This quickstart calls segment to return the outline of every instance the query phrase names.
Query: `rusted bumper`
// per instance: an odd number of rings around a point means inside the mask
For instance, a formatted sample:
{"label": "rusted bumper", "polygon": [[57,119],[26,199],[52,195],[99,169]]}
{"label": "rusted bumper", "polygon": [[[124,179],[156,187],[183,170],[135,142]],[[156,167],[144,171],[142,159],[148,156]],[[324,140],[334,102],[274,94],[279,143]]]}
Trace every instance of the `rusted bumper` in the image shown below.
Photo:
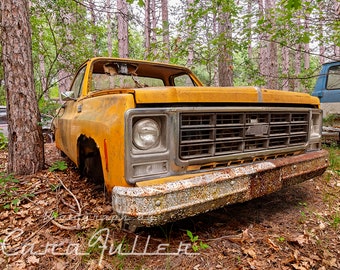
{"label": "rusted bumper", "polygon": [[328,166],[328,151],[321,150],[299,155],[258,162],[254,163],[225,169],[193,176],[188,179],[151,186],[137,187],[114,187],[112,191],[112,201],[113,207],[116,212],[126,223],[133,224],[133,226],[150,226],[162,224],[219,208],[232,203],[242,202],[274,192],[284,187],[299,183],[314,177],[320,176],[325,171]]}

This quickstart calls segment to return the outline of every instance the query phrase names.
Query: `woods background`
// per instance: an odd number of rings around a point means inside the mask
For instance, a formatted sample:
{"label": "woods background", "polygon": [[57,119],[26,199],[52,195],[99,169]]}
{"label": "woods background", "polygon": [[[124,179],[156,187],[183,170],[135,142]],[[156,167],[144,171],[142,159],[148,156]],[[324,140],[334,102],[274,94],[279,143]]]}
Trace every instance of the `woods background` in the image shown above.
{"label": "woods background", "polygon": [[[32,44],[35,88],[41,111],[50,114],[55,108],[51,99],[58,99],[60,92],[66,91],[69,87],[76,68],[87,58],[95,56],[111,56],[153,60],[185,65],[191,68],[206,85],[230,86],[235,85],[255,85],[278,89],[303,92],[311,92],[321,64],[326,61],[340,60],[340,0],[256,0],[216,0],[212,1],[180,0],[116,0],[31,0],[30,5],[30,15],[32,31]],[[5,105],[4,80],[1,67],[0,80],[0,103]]]}

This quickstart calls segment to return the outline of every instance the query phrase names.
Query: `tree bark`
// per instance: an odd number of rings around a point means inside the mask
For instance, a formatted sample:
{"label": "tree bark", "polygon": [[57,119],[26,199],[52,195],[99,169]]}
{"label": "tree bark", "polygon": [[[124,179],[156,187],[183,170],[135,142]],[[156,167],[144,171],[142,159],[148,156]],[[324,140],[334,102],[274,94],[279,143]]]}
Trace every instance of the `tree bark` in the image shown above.
{"label": "tree bark", "polygon": [[[325,62],[325,56],[326,48],[324,42],[325,37],[324,39],[325,34],[324,27],[322,23],[321,23],[318,25],[319,47],[319,60],[320,64],[326,63]],[[322,11],[325,10],[324,3],[322,2],[319,3],[320,12],[318,15],[319,19],[318,17],[319,22],[321,22],[324,20],[324,15]]]}
{"label": "tree bark", "polygon": [[[187,35],[187,39],[189,39],[191,38],[190,35],[192,29],[191,28],[192,21],[191,20],[191,16],[189,12],[189,11],[192,6],[194,2],[194,0],[187,0],[187,13],[186,11],[187,20],[189,20],[188,26],[189,24],[188,30],[186,34]],[[193,66],[194,62],[194,47],[192,42],[189,42],[188,48],[188,52],[187,65],[190,69]]]}
{"label": "tree bark", "polygon": [[293,91],[300,92],[300,82],[299,78],[301,71],[301,59],[302,61],[301,53],[302,45],[300,44],[299,43],[296,47],[294,63],[294,67],[295,77],[296,78],[294,83],[294,87]]}
{"label": "tree bark", "polygon": [[117,9],[118,15],[117,13],[118,31],[118,51],[119,57],[124,58],[128,58],[129,56],[129,49],[128,28],[128,8],[126,0],[117,0]]}
{"label": "tree bark", "polygon": [[150,5],[150,0],[145,0],[145,25],[144,29],[145,43],[145,50],[144,57],[146,60],[149,56],[151,50],[150,46],[151,42],[151,25],[150,12],[151,14]]}
{"label": "tree bark", "polygon": [[150,0],[150,10],[151,28],[151,47],[153,47],[152,54],[153,52],[153,59],[158,59],[157,40],[157,32],[156,34],[157,28],[157,24],[156,5],[156,0]]}
{"label": "tree bark", "polygon": [[112,36],[111,16],[111,1],[109,0],[106,1],[107,17],[107,40],[108,52],[108,56],[111,57],[112,55],[112,47],[113,43]]}
{"label": "tree bark", "polygon": [[[267,68],[268,80],[267,87],[273,89],[277,89],[278,87],[278,67],[277,63],[278,59],[277,54],[277,43],[270,41],[267,43],[268,57],[268,64]],[[275,23],[275,19],[273,13],[272,15],[271,11],[275,6],[275,0],[266,0],[266,4],[267,16],[269,20],[271,25],[274,27]],[[268,38],[271,39],[271,36]]]}
{"label": "tree bark", "polygon": [[32,50],[31,39],[31,30],[29,18],[29,8],[27,0],[20,1],[14,0],[1,0],[2,26],[1,36],[2,50],[2,58],[4,69],[5,85],[7,101],[8,125],[9,132],[8,161],[8,172],[25,175],[35,173],[43,168],[44,164],[44,146],[41,126],[39,126],[40,118],[34,85],[33,76]]}
{"label": "tree bark", "polygon": [[[334,13],[335,21],[338,21],[340,18],[340,2],[337,0],[333,0],[334,10],[335,11]],[[339,43],[333,45],[334,51],[334,59],[340,60],[340,48]],[[339,36],[339,31],[338,34]]]}
{"label": "tree bark", "polygon": [[[261,75],[266,76],[266,80],[267,82],[265,86],[269,88],[274,89],[278,88],[278,76],[277,53],[277,44],[271,41],[271,35],[267,33],[262,33],[260,36],[260,43],[261,41],[260,50],[260,65],[259,67]],[[259,0],[259,12],[261,17],[262,15],[273,28],[275,24],[275,19],[271,13],[272,8],[275,6],[275,0]]]}
{"label": "tree bark", "polygon": [[223,12],[221,8],[219,8],[218,32],[220,37],[219,46],[218,70],[218,78],[219,86],[233,86],[233,81],[232,54],[230,49],[230,45],[232,40],[232,26],[230,18],[230,14]]}
{"label": "tree bark", "polygon": [[162,12],[162,26],[163,40],[164,54],[167,61],[168,63],[170,59],[170,52],[169,43],[170,45],[169,38],[169,30],[168,5],[168,0],[161,0]]}
{"label": "tree bark", "polygon": [[[95,4],[93,0],[90,0],[89,3],[89,9],[91,17],[91,22],[93,27],[96,27],[97,21],[97,17],[95,11]],[[94,56],[98,56],[98,50],[97,41],[98,37],[96,32],[93,31],[93,33],[91,35],[93,50],[93,52]]]}
{"label": "tree bark", "polygon": [[281,88],[284,90],[289,90],[289,70],[290,64],[289,49],[285,46],[283,46],[282,49],[282,73],[283,77],[281,85]]}
{"label": "tree bark", "polygon": [[[252,25],[251,18],[247,19],[249,20],[247,26],[249,30],[249,35],[248,54],[248,58],[251,59],[253,58],[253,54],[252,43],[251,44],[252,38]],[[247,13],[250,14],[251,14],[253,9],[252,4],[253,6],[253,2],[252,0],[248,0],[247,3]]]}

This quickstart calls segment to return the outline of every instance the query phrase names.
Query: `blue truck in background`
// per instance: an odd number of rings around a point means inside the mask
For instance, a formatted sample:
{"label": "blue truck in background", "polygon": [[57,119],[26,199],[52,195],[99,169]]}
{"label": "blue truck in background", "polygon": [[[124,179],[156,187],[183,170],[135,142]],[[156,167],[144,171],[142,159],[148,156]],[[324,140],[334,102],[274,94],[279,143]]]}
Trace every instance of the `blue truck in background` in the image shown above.
{"label": "blue truck in background", "polygon": [[326,120],[323,129],[323,136],[326,142],[331,141],[335,141],[340,145],[340,61],[336,61],[323,64],[314,89],[312,95],[317,97],[320,99],[321,107],[323,111],[323,116]]}

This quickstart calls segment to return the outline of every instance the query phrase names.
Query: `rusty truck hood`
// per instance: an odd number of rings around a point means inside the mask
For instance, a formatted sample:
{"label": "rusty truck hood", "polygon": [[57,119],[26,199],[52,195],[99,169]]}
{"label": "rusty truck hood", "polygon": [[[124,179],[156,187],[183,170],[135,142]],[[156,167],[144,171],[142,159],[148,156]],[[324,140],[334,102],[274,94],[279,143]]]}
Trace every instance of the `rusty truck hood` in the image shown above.
{"label": "rusty truck hood", "polygon": [[272,90],[255,87],[160,87],[149,88],[135,89],[135,99],[137,104],[174,103],[252,103],[259,103],[296,104],[310,104],[319,107],[319,100],[316,98],[304,93],[291,92],[279,90]]}

